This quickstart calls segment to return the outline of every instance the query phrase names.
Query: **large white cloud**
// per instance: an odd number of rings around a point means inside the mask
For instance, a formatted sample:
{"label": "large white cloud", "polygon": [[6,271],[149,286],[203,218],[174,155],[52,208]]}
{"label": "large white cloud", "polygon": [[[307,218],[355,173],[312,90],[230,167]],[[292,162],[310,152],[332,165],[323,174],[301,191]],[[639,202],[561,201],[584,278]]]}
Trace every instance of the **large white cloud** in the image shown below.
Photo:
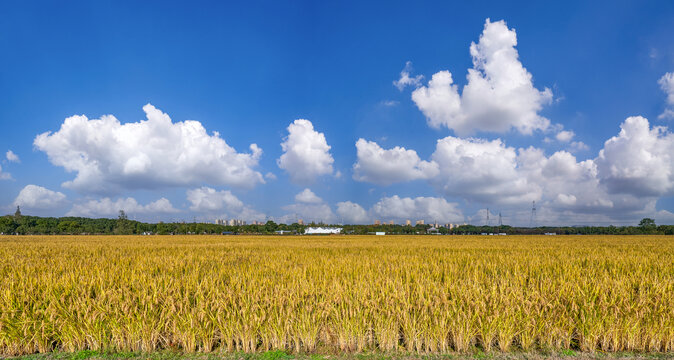
{"label": "large white cloud", "polygon": [[467,83],[460,94],[450,71],[441,71],[433,75],[427,86],[420,87],[412,93],[412,99],[427,118],[430,126],[437,128],[444,126],[454,130],[456,134],[463,135],[471,134],[477,131],[505,132],[513,128],[524,134],[530,134],[535,130],[546,130],[551,122],[539,114],[540,110],[552,100],[552,92],[547,88],[541,91],[534,87],[531,74],[521,64],[516,48],[517,40],[515,29],[509,29],[504,21],[491,22],[488,18],[478,43],[471,43],[470,52],[473,62],[473,68],[468,70]]}
{"label": "large white cloud", "polygon": [[364,224],[370,222],[370,217],[365,209],[361,205],[348,201],[337,203],[337,214],[344,223],[351,224]]}
{"label": "large white cloud", "polygon": [[[507,146],[501,139],[491,140],[448,136],[437,141],[436,149],[430,158],[438,169],[437,175],[427,180],[446,198],[463,199],[474,205],[503,209],[526,216],[532,201],[536,201],[545,214],[547,223],[588,223],[593,221],[603,223],[632,221],[635,217],[656,214],[655,204],[660,196],[674,195],[674,135],[662,127],[651,128],[647,120],[641,117],[630,117],[623,122],[619,135],[608,140],[596,158],[580,161],[568,151],[559,151],[547,156],[542,149],[531,147],[518,149]],[[380,200],[381,204],[370,209],[369,216],[392,215],[383,208],[400,208]],[[415,214],[410,210],[406,214]]]}
{"label": "large white cloud", "polygon": [[100,199],[94,199],[75,204],[66,216],[99,217],[112,217],[117,216],[120,210],[132,216],[138,215],[151,215],[172,214],[180,211],[175,209],[168,199],[162,198],[150,203],[143,205],[139,204],[136,199],[130,197],[113,200],[107,197]]}
{"label": "large white cloud", "polygon": [[218,191],[212,188],[206,187],[191,189],[187,191],[187,200],[191,203],[190,210],[204,214],[221,216],[223,218],[229,217],[247,221],[254,220],[263,220],[265,215],[253,209],[245,204],[228,190],[222,190]]}
{"label": "large white cloud", "polygon": [[20,163],[20,159],[18,155],[13,152],[12,150],[8,150],[6,153],[6,158],[9,162],[13,162]]}
{"label": "large white cloud", "polygon": [[434,162],[422,161],[414,150],[405,149],[404,147],[396,147],[387,150],[382,148],[375,142],[365,140],[361,138],[356,142],[357,154],[357,162],[353,165],[354,173],[353,178],[358,181],[370,182],[382,185],[389,185],[398,182],[420,179],[428,179],[438,175],[438,165]]}
{"label": "large white cloud", "polygon": [[433,161],[439,165],[439,175],[431,179],[431,183],[444,195],[462,197],[468,200],[483,203],[517,203],[530,202],[540,198],[540,188],[529,183],[526,177],[522,174],[517,152],[513,147],[508,147],[499,139],[491,141],[472,138],[465,139],[449,136],[437,141],[436,149],[432,156]]}
{"label": "large white cloud", "polygon": [[413,220],[422,219],[427,221],[450,222],[459,222],[464,220],[464,216],[456,203],[451,203],[443,198],[429,197],[418,197],[414,198],[406,197],[402,198],[397,195],[380,199],[380,201],[373,205],[370,211],[373,217],[378,218],[384,221],[393,220],[399,223],[408,219]]}
{"label": "large white cloud", "polygon": [[601,180],[611,193],[621,193],[639,196],[661,196],[674,194],[674,134],[668,132],[665,127],[656,127],[650,128],[648,120],[639,116],[627,118],[621,126],[621,130],[618,135],[606,141],[597,159],[597,164]]}
{"label": "large white cloud", "polygon": [[56,133],[47,132],[39,135],[33,140],[36,148],[46,153],[51,163],[77,173],[76,178],[62,185],[84,193],[117,193],[123,190],[139,188],[152,189],[164,186],[185,186],[205,183],[212,184],[251,187],[264,182],[262,175],[253,169],[258,163],[262,150],[254,144],[250,145],[251,153],[239,153],[225,142],[216,131],[210,136],[200,122],[191,120],[173,123],[168,115],[149,104],[142,107],[148,119],[139,122],[122,124],[112,115],[106,115],[92,121],[83,115],[68,117]]}
{"label": "large white cloud", "polygon": [[20,191],[13,204],[30,210],[44,210],[57,208],[64,205],[66,201],[66,197],[63,193],[50,190],[43,187],[31,184],[26,186]]}
{"label": "large white cloud", "polygon": [[295,183],[304,184],[313,182],[318,176],[330,174],[334,171],[332,165],[334,160],[329,152],[331,148],[327,143],[324,134],[315,130],[311,121],[303,119],[299,119],[288,125],[288,136],[281,145],[284,152],[277,161],[279,167],[287,171],[291,179]]}
{"label": "large white cloud", "polygon": [[663,119],[674,119],[674,72],[669,72],[659,79],[659,83],[663,91],[667,94],[667,98],[666,102],[667,106],[664,112],[660,114],[658,118]]}

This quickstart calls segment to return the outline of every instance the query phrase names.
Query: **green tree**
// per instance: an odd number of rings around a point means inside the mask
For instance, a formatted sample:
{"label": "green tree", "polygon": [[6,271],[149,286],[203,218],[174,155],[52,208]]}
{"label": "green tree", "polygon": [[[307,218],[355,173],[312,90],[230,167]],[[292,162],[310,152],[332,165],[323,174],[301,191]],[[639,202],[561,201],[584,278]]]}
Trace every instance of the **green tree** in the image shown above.
{"label": "green tree", "polygon": [[117,234],[124,235],[133,234],[133,224],[128,220],[128,216],[126,214],[124,210],[120,210],[115,229],[114,228],[114,233]]}
{"label": "green tree", "polygon": [[272,233],[278,229],[278,225],[273,221],[270,220],[266,222],[264,226],[266,234],[267,233]]}
{"label": "green tree", "polygon": [[639,226],[639,227],[646,228],[651,228],[656,226],[655,220],[650,218],[644,218],[640,221]]}
{"label": "green tree", "polygon": [[655,220],[650,218],[643,218],[640,222],[638,227],[642,229],[642,233],[647,234],[655,233],[657,229],[655,222]]}
{"label": "green tree", "polygon": [[13,234],[15,231],[18,225],[11,216],[5,216],[0,218],[0,233],[7,234]]}

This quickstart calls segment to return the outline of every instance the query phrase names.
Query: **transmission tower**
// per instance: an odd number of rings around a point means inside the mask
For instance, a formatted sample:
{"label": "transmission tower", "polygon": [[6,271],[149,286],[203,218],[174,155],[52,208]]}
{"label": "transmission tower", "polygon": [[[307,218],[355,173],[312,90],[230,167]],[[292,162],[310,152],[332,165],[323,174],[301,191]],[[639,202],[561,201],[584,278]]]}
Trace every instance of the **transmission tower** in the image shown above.
{"label": "transmission tower", "polygon": [[489,226],[489,210],[487,207],[486,212],[486,226]]}
{"label": "transmission tower", "polygon": [[499,212],[499,227],[502,227],[503,225],[501,212]]}
{"label": "transmission tower", "polygon": [[535,227],[536,225],[536,208],[535,201],[533,201],[532,206],[530,222],[530,227]]}

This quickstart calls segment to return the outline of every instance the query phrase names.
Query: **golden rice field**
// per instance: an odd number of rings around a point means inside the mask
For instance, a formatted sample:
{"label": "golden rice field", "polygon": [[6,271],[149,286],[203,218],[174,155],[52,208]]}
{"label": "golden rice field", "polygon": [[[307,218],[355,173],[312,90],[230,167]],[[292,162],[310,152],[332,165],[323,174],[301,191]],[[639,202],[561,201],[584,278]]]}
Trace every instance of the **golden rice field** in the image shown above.
{"label": "golden rice field", "polygon": [[674,352],[674,237],[660,236],[506,236],[387,236],[275,237],[221,236],[0,236],[0,354],[9,355],[56,351],[96,350],[149,351],[166,348],[190,352],[284,350],[294,352],[322,352],[397,351],[427,353],[482,351],[523,351],[550,350]]}

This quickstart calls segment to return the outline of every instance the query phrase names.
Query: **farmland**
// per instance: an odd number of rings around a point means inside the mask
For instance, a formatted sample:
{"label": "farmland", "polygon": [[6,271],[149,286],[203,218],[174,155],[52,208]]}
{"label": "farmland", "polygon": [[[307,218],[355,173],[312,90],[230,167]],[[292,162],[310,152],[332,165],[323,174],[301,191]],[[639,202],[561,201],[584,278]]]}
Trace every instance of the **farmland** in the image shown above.
{"label": "farmland", "polygon": [[170,349],[188,352],[284,350],[299,353],[325,352],[402,351],[413,353],[440,353],[473,351],[502,352],[548,350],[674,352],[674,236],[504,236],[333,236],[329,237],[251,236],[3,236],[0,245],[0,354],[15,355],[56,351],[151,351]]}

